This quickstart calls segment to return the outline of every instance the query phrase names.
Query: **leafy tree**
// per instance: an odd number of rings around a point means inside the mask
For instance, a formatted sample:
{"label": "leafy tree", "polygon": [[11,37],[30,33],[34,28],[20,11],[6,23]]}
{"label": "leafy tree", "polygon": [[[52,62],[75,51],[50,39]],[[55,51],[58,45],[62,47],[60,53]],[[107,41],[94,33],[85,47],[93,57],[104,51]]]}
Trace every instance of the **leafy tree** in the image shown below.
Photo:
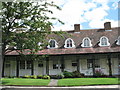
{"label": "leafy tree", "polygon": [[53,33],[58,34],[58,33],[61,34],[61,32],[52,32],[50,31],[50,27],[52,27],[52,20],[56,20],[61,23],[64,24],[60,20],[54,17],[49,17],[48,14],[53,14],[53,11],[48,9],[50,8],[48,7],[53,7],[59,10],[61,10],[60,7],[59,7],[52,2],[49,2],[49,3],[44,0],[39,3],[40,2],[2,2],[2,8],[1,13],[2,11],[1,17],[0,17],[2,21],[2,51],[3,59],[4,61],[4,56],[5,54],[14,50],[16,50],[19,54],[23,54],[21,53],[24,52],[25,49],[29,49],[31,54],[33,54],[39,50],[43,49],[44,46],[48,44],[46,40],[46,38],[48,35]]}

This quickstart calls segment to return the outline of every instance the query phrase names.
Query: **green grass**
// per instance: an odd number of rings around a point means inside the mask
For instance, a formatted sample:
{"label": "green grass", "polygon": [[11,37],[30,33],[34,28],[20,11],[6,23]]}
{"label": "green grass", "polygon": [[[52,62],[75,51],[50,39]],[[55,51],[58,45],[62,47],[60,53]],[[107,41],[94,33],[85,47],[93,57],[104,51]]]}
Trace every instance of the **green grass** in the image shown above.
{"label": "green grass", "polygon": [[46,79],[32,79],[18,78],[2,78],[2,85],[33,85],[46,86],[49,84],[50,80]]}
{"label": "green grass", "polygon": [[58,81],[58,86],[75,86],[88,85],[107,85],[114,84],[118,84],[118,78],[70,78],[66,79],[62,79]]}

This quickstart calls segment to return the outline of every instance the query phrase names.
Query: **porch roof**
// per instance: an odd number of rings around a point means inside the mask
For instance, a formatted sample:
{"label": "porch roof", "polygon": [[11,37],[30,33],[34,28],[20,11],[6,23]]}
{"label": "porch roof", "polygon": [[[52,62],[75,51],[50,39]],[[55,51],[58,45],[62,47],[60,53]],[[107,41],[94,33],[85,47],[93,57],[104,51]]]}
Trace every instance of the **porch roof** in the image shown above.
{"label": "porch roof", "polygon": [[[83,54],[98,53],[107,53],[120,52],[120,46],[116,46],[118,47],[104,47],[90,48],[72,48],[64,49],[66,48],[62,49],[45,49],[37,52],[36,54],[39,55],[47,55],[45,54],[50,55],[56,55],[71,54]],[[20,54],[16,51],[13,51],[6,54],[7,55],[18,55]],[[27,54],[25,55],[30,54],[29,50],[26,50],[22,53],[25,54]]]}

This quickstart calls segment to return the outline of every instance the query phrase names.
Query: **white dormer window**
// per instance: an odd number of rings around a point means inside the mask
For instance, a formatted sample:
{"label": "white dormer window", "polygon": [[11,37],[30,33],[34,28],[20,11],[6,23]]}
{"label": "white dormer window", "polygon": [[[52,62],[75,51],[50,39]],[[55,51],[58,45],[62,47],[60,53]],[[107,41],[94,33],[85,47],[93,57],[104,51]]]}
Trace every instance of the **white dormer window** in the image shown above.
{"label": "white dormer window", "polygon": [[64,47],[67,48],[74,48],[75,46],[74,41],[70,38],[68,38],[65,42],[65,43]]}
{"label": "white dormer window", "polygon": [[58,42],[57,44],[56,40],[52,39],[49,40],[49,46],[48,44],[47,48],[52,48],[50,49],[54,48],[58,48],[58,44],[57,46]]}
{"label": "white dormer window", "polygon": [[91,41],[88,37],[85,37],[82,41],[82,45],[80,46],[85,47],[91,47],[92,46]]}
{"label": "white dormer window", "polygon": [[117,43],[115,44],[120,45],[120,35],[117,40]]}
{"label": "white dormer window", "polygon": [[109,41],[107,37],[104,36],[100,38],[100,41],[99,46],[109,46],[110,45]]}

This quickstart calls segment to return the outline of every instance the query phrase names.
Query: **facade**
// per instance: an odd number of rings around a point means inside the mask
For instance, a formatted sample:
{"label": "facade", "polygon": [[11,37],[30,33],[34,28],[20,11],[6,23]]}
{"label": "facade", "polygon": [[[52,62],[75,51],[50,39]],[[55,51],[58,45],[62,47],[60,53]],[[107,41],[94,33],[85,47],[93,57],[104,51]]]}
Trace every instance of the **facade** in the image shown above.
{"label": "facade", "polygon": [[70,71],[68,72],[79,71],[80,73],[84,73],[86,75],[91,76],[95,75],[96,70],[101,70],[102,73],[106,75],[112,76],[113,75],[118,75],[119,73],[120,57],[120,36],[119,27],[111,28],[111,24],[110,22],[106,22],[105,24],[104,22],[104,28],[102,29],[96,29],[84,30],[80,30],[80,26],[79,24],[75,24],[74,26],[74,30],[66,31],[71,35],[64,35],[64,38],[61,37],[56,35],[50,35],[48,36],[52,38],[51,39],[47,41],[50,43],[45,49],[36,53],[38,56],[45,55],[49,55],[45,58],[40,58],[37,60],[21,60],[19,54],[15,51],[10,52],[6,54],[5,58],[4,69],[4,76],[15,76],[34,75],[56,75],[61,73],[64,71]]}

